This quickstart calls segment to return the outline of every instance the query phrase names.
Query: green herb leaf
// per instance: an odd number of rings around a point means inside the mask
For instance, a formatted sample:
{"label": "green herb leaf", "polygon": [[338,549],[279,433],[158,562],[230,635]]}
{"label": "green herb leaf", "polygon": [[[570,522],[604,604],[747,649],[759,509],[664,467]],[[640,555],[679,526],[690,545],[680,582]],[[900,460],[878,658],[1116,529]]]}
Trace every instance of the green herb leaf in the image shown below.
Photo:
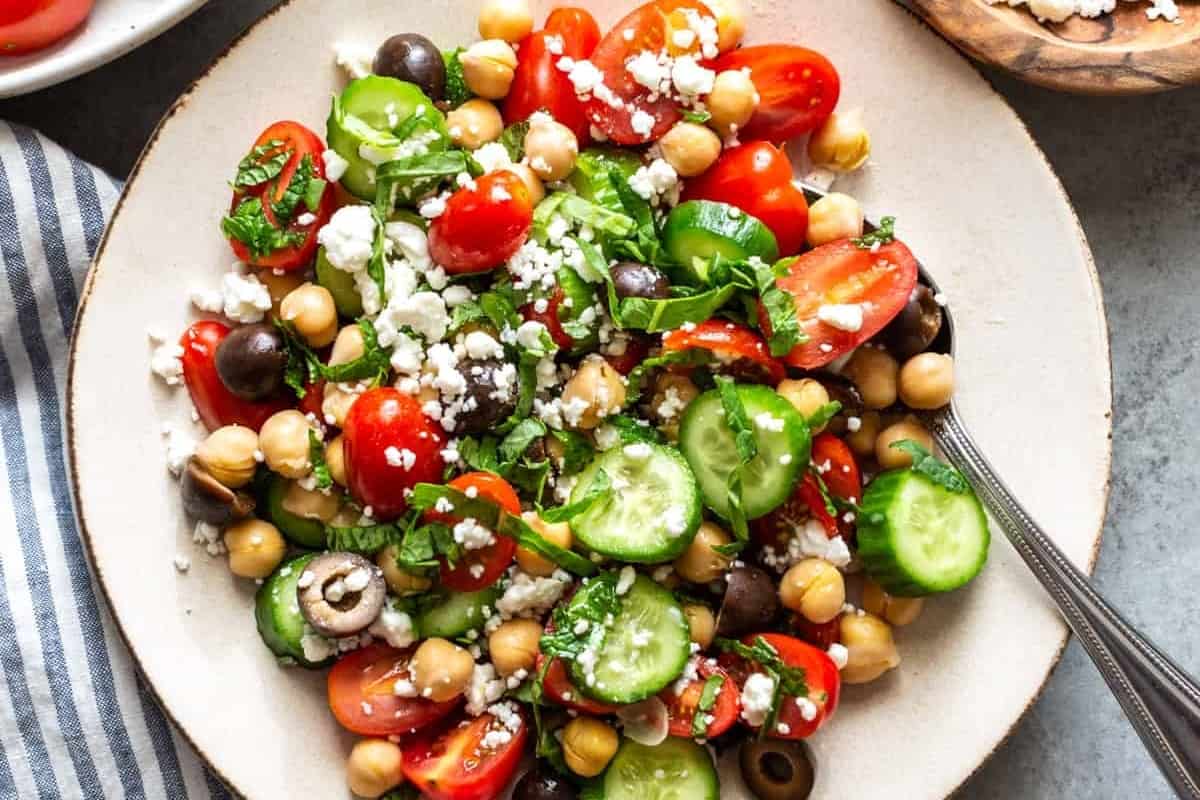
{"label": "green herb leaf", "polygon": [[712,114],[706,110],[700,110],[682,109],[681,113],[684,121],[697,124],[704,124],[711,120]]}
{"label": "green herb leaf", "polygon": [[471,437],[462,437],[457,448],[459,455],[468,466],[475,470],[501,474],[501,468],[498,455],[498,444],[495,437],[486,436],[479,439],[475,439]]}
{"label": "green herb leaf", "polygon": [[875,230],[860,237],[850,239],[859,249],[870,249],[877,245],[881,246],[892,242],[895,238],[894,228],[895,224],[895,217],[885,216],[880,220],[880,224]]}
{"label": "green herb leaf", "polygon": [[573,660],[588,648],[598,649],[603,642],[605,634],[605,619],[610,615],[616,616],[620,609],[620,598],[616,592],[618,576],[615,572],[605,572],[593,578],[577,592],[571,602],[560,604],[553,613],[554,631],[543,634],[539,642],[541,652],[547,656],[547,662],[556,657]]}
{"label": "green herb leaf", "polygon": [[517,424],[505,437],[499,444],[498,453],[503,462],[516,462],[528,449],[534,442],[546,434],[546,426],[540,420],[533,418],[526,418]]}
{"label": "green herb leaf", "polygon": [[367,265],[367,271],[368,275],[378,287],[380,308],[384,307],[387,303],[386,286],[386,251],[385,216],[376,205],[372,210],[375,223],[375,230],[372,253]]}
{"label": "green herb leaf", "polygon": [[397,565],[403,568],[419,570],[434,568],[440,565],[439,557],[444,558],[451,567],[461,556],[461,549],[455,541],[451,528],[443,523],[433,522],[417,527],[413,527],[404,534],[397,556]]}
{"label": "green herb leaf", "polygon": [[646,421],[626,414],[607,416],[604,421],[605,425],[616,430],[621,445],[639,442],[647,442],[657,444],[663,443],[664,439],[661,433]]}
{"label": "green herb leaf", "polygon": [[664,299],[651,299],[635,297],[628,297],[621,300],[613,319],[619,318],[623,327],[651,332],[662,332],[675,329],[687,323],[700,323],[710,318],[735,295],[738,289],[735,285],[730,284],[687,297]]}
{"label": "green herb leaf", "polygon": [[760,260],[755,259],[750,262],[749,267],[753,272],[760,299],[769,321],[770,333],[768,344],[771,355],[778,357],[786,355],[797,345],[803,342],[806,338],[800,328],[796,314],[795,301],[791,294],[780,289],[776,282],[776,274],[773,268]]}
{"label": "green herb leaf", "polygon": [[443,51],[443,59],[445,64],[446,76],[445,98],[451,107],[456,107],[470,99],[473,95],[466,83],[460,58],[463,48],[458,48],[453,50]]}
{"label": "green herb leaf", "polygon": [[582,318],[587,310],[595,306],[597,298],[594,288],[580,276],[576,270],[568,266],[560,269],[556,272],[558,287],[563,291],[563,302],[558,305],[557,313],[561,327],[577,343],[577,347],[591,347],[598,343],[598,330],[601,323],[600,315],[593,313],[591,322],[584,322]]}
{"label": "green herb leaf", "polygon": [[564,216],[578,223],[591,226],[595,231],[614,237],[626,237],[635,230],[636,224],[633,218],[623,213],[616,212],[596,203],[591,202],[576,195],[566,194],[557,210]]}
{"label": "green herb leaf", "polygon": [[[719,638],[714,642],[718,649],[735,654],[755,664],[776,681],[776,701],[782,696],[797,698],[807,698],[809,694],[805,669],[798,667],[792,667],[783,662],[777,650],[764,638],[758,635],[749,646],[735,640]],[[773,726],[769,729],[764,723],[763,730],[772,730]],[[776,712],[778,702],[772,704]]]}
{"label": "green herb leaf", "polygon": [[260,198],[252,197],[242,201],[232,215],[225,216],[221,222],[221,229],[226,237],[244,244],[249,250],[253,259],[265,258],[278,250],[296,245],[303,241],[304,234],[283,230],[271,222],[267,217]]}
{"label": "green herb leaf", "polygon": [[324,180],[317,177],[311,155],[306,154],[291,177],[283,195],[270,206],[278,226],[286,226],[291,222],[301,201],[307,203],[314,191],[316,198],[309,210],[314,210],[319,205],[321,197],[327,184]]}
{"label": "green herb leaf", "polygon": [[696,738],[706,738],[708,726],[704,718],[714,707],[725,680],[724,676],[720,674],[713,674],[707,678],[702,690],[692,721],[692,735]]}
{"label": "green herb leaf", "polygon": [[326,526],[326,547],[332,551],[344,551],[362,554],[373,554],[392,544],[399,544],[403,537],[403,530],[395,524],[388,523],[366,526],[352,526],[344,527]]}
{"label": "green herb leaf", "polygon": [[729,509],[728,519],[739,545],[745,543],[749,537],[748,522],[743,503],[743,470],[758,454],[754,430],[737,390],[736,383],[726,376],[716,376],[715,380],[721,399],[726,424],[734,435],[739,462],[731,471],[728,479],[727,494]]}
{"label": "green herb leaf", "polygon": [[376,172],[376,206],[384,217],[389,215],[399,199],[408,202],[435,189],[445,179],[468,171],[467,155],[458,149],[410,156],[386,162],[378,166]]}
{"label": "green herb leaf", "polygon": [[529,130],[530,124],[528,120],[524,120],[512,124],[505,128],[499,139],[500,143],[505,147],[511,160],[515,163],[519,163],[525,156],[524,141]]}
{"label": "green herb leaf", "polygon": [[892,443],[890,447],[911,455],[912,462],[911,470],[924,476],[936,484],[954,493],[963,494],[972,493],[972,488],[962,473],[952,466],[939,460],[920,444],[912,440],[907,439]]}
{"label": "green herb leaf", "polygon": [[284,147],[284,140],[273,139],[261,145],[256,146],[239,162],[234,183],[235,189],[243,189],[260,185],[278,176],[293,155],[293,149]]}
{"label": "green herb leaf", "polygon": [[311,464],[312,474],[315,479],[317,489],[328,489],[332,484],[332,477],[325,458],[325,443],[315,430],[310,428],[308,432],[309,446],[309,460]]}
{"label": "green herb leaf", "polygon": [[806,420],[810,430],[815,431],[826,425],[829,421],[841,411],[843,405],[838,401],[833,401],[824,404],[813,412]]}
{"label": "green herb leaf", "polygon": [[610,478],[604,470],[600,468],[584,496],[578,501],[551,509],[539,511],[539,515],[546,522],[552,524],[566,522],[584,513],[597,502],[608,498],[613,492]]}
{"label": "green herb leaf", "polygon": [[540,555],[572,574],[583,577],[594,575],[599,569],[589,559],[571,550],[562,547],[547,540],[518,515],[504,514],[501,520],[498,532],[515,540],[519,545]]}
{"label": "green herb leaf", "polygon": [[519,327],[522,321],[521,317],[512,301],[506,295],[494,290],[481,294],[478,301],[484,315],[497,330]]}
{"label": "green herb leaf", "polygon": [[713,352],[703,349],[690,349],[686,350],[673,350],[665,351],[660,355],[645,359],[627,375],[627,405],[637,401],[644,388],[643,384],[653,370],[672,366],[693,367],[707,364],[713,360]]}
{"label": "green herb leaf", "polygon": [[364,354],[349,362],[337,365],[321,365],[320,372],[322,378],[328,381],[337,383],[373,379],[379,381],[385,379],[390,370],[390,355],[378,343],[377,333],[372,322],[364,316],[357,324],[362,334],[364,349]]}

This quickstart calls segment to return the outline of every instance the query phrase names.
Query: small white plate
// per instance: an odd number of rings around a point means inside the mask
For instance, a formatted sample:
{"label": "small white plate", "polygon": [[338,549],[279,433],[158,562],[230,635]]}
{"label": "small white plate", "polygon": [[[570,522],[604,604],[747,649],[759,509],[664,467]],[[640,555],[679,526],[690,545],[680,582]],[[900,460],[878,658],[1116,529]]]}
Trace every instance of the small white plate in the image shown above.
{"label": "small white plate", "polygon": [[207,0],[98,0],[89,18],[79,30],[55,45],[28,55],[0,57],[0,98],[14,97],[57,84],[103,65],[131,51],[175,25],[204,4]]}
{"label": "small white plate", "polygon": [[[332,63],[334,42],[376,44],[388,34],[418,30],[445,47],[474,39],[476,0],[290,0],[249,31],[171,110],[134,171],[89,278],[75,334],[68,414],[78,512],[97,576],[124,637],[156,697],[196,749],[239,794],[258,800],[283,797],[348,798],[343,767],[351,741],[328,712],[322,674],[279,668],[254,629],[251,582],[232,578],[223,559],[210,559],[193,544],[176,485],[165,470],[161,423],[191,426],[186,390],[165,388],[148,370],[147,325],[178,333],[194,318],[187,290],[213,286],[234,259],[217,226],[230,201],[226,179],[261,129],[277,119],[296,119],[323,133],[331,95],[345,83]],[[837,187],[860,198],[871,215],[895,214],[899,232],[946,292],[956,320],[958,397],[964,418],[1001,475],[1075,563],[1090,570],[1099,542],[1109,482],[1111,390],[1107,335],[1099,284],[1086,242],[1059,181],[1015,114],[961,55],[902,8],[886,0],[755,0],[749,22],[748,41],[801,43],[824,51],[842,73],[842,108],[864,107],[875,145],[870,166]],[[810,740],[819,766],[815,800],[891,797],[926,800],[948,796],[980,766],[1034,701],[1063,650],[1067,628],[1013,549],[997,530],[984,574],[967,589],[928,601],[920,621],[896,632],[903,664],[872,685],[847,687],[834,720]],[[606,27],[638,0],[585,0]],[[733,769],[723,774],[723,797],[747,800]],[[171,560],[182,551],[193,558],[189,573],[177,575]]]}

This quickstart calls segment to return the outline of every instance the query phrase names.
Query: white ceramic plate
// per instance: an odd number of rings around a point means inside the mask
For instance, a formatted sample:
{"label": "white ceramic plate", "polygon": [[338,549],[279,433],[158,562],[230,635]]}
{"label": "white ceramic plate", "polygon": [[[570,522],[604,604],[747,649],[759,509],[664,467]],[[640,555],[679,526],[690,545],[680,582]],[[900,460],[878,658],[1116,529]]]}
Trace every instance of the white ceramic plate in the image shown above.
{"label": "white ceramic plate", "polygon": [[[330,97],[341,85],[329,49],[336,40],[376,43],[387,33],[415,29],[448,46],[474,37],[474,8],[447,0],[399,3],[394,0],[294,0],[258,24],[169,114],[134,173],[88,283],[74,345],[69,416],[80,512],[96,569],[123,633],[155,692],[188,739],[230,785],[249,798],[345,797],[343,760],[350,742],[326,711],[322,675],[278,668],[255,632],[251,607],[253,584],[232,578],[221,560],[211,560],[192,544],[175,487],[164,468],[161,422],[190,425],[186,391],[165,389],[147,370],[147,325],[180,332],[190,319],[188,288],[213,285],[233,258],[216,225],[229,203],[225,178],[260,130],[278,118],[296,118],[322,131]],[[1011,486],[1077,564],[1090,569],[1098,545],[1109,476],[1110,368],[1100,290],[1084,237],[1058,181],[1017,117],[962,57],[901,8],[883,0],[811,0],[800,5],[759,0],[749,26],[750,41],[804,42],[828,53],[843,74],[843,107],[865,106],[876,146],[871,166],[841,186],[861,198],[871,214],[895,213],[901,233],[944,288],[956,315],[961,409],[977,438]],[[997,535],[986,571],[967,590],[929,602],[920,622],[897,633],[904,664],[880,682],[847,690],[836,718],[812,740],[818,761],[817,798],[944,798],[989,756],[1036,697],[1065,645],[1066,629],[1008,544]],[[592,1],[604,26],[629,7]],[[194,566],[181,577],[171,565],[176,552],[190,553]],[[730,777],[725,796],[748,797]]]}
{"label": "white ceramic plate", "polygon": [[0,58],[0,98],[13,97],[54,85],[96,68],[129,52],[170,28],[201,6],[207,0],[98,0],[89,18],[80,29],[64,40],[46,49],[25,56]]}

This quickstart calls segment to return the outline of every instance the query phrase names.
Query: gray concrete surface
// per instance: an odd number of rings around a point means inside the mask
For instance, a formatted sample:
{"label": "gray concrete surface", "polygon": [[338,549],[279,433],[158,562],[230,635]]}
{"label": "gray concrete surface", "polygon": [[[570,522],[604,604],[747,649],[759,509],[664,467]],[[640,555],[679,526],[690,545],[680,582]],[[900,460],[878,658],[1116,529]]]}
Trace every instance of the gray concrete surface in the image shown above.
{"label": "gray concrete surface", "polygon": [[[1113,491],[1096,581],[1100,589],[1139,626],[1193,672],[1200,672],[1200,637],[1194,624],[1200,543],[1195,526],[1200,510],[1194,477],[1200,466],[1195,425],[1200,403],[1200,288],[1200,89],[1144,98],[1106,99],[1060,96],[989,72],[989,77],[1027,122],[1060,175],[1078,211],[1098,263],[1108,310],[1115,383]],[[230,40],[276,0],[213,0],[190,19],[147,46],[90,75],[24,98],[0,102],[0,117],[29,124],[117,175],[126,175],[162,111]],[[969,798],[1165,798],[1171,795],[1079,646],[1073,642],[1041,699],[1010,739],[961,793]],[[860,757],[886,757],[887,742],[876,742]]]}

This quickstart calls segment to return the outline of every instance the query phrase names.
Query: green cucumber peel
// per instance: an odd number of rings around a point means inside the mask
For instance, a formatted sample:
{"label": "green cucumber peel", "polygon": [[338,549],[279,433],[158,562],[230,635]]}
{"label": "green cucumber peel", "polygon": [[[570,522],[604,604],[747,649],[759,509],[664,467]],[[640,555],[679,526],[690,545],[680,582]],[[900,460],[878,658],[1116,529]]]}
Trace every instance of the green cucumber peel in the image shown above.
{"label": "green cucumber peel", "polygon": [[951,492],[958,494],[973,493],[972,487],[963,475],[954,467],[938,459],[916,441],[906,439],[892,443],[890,447],[910,455],[912,462],[910,469]]}

